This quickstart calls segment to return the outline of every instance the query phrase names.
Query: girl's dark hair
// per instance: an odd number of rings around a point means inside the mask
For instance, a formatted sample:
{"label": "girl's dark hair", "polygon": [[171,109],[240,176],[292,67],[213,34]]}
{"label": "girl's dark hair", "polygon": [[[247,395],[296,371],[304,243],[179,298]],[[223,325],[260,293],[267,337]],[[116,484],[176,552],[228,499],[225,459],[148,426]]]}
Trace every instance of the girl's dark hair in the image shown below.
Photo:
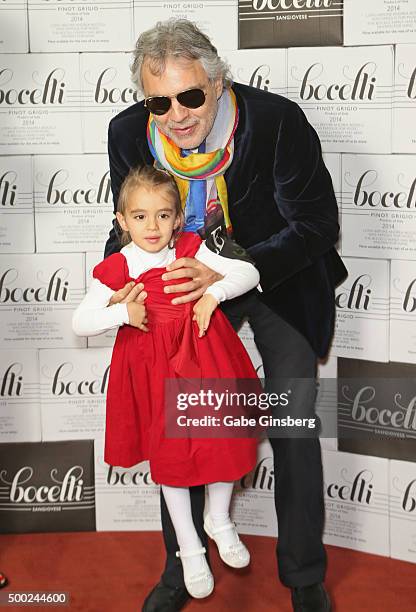
{"label": "girl's dark hair", "polygon": [[[150,190],[165,187],[174,202],[176,215],[182,217],[182,210],[180,196],[175,180],[167,171],[156,168],[150,165],[137,167],[130,169],[121,186],[116,210],[124,216],[126,215],[128,199],[132,191],[140,187],[144,187]],[[121,229],[121,233],[119,237],[122,247],[132,241],[129,232]],[[172,235],[175,243],[182,227],[178,227]]]}

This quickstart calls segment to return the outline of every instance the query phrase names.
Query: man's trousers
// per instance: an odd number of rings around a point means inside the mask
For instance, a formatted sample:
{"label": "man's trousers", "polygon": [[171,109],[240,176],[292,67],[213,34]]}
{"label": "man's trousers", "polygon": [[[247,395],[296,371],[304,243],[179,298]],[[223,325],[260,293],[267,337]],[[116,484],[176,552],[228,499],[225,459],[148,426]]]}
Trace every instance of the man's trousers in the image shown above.
{"label": "man's trousers", "polygon": [[[326,568],[326,553],[322,541],[324,517],[323,482],[320,442],[317,436],[307,437],[280,436],[277,431],[271,433],[270,441],[274,454],[275,501],[278,524],[277,560],[279,576],[283,584],[289,587],[305,586],[324,581]],[[291,414],[292,407],[295,416],[315,417],[316,379],[317,358],[306,339],[296,330],[260,301],[258,292],[254,290],[242,296],[224,303],[222,309],[237,331],[243,320],[247,318],[253,331],[256,345],[262,358],[267,391],[280,391],[290,388],[293,403],[288,406],[287,414]],[[161,512],[163,533],[167,554],[166,567],[161,579],[168,586],[184,586],[181,562],[175,554],[179,547],[164,499],[161,493]],[[194,523],[203,545],[207,548],[207,537],[203,529],[203,514],[205,498],[204,486],[191,487],[191,500]]]}

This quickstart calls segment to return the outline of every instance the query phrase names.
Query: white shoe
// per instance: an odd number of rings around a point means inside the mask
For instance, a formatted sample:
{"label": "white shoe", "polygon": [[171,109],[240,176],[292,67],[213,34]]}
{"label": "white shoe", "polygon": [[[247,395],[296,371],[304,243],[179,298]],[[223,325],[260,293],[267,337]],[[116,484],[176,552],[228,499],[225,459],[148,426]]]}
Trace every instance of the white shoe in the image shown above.
{"label": "white shoe", "polygon": [[[204,523],[204,529],[210,538],[211,538],[216,542],[221,559],[228,565],[234,568],[242,568],[247,566],[250,561],[250,554],[247,548],[241,541],[236,530],[235,524],[230,521],[229,523],[220,527],[216,528],[213,526],[211,517],[207,513]],[[236,543],[230,545],[221,540],[221,533],[222,533],[233,529]]]}
{"label": "white shoe", "polygon": [[[197,550],[183,553],[178,550],[175,555],[181,559],[183,569],[185,586],[190,595],[195,598],[204,598],[209,596],[212,592],[214,588],[214,579],[205,557],[206,549],[203,547]],[[200,556],[202,569],[198,572],[193,572],[186,560],[191,557],[195,557],[196,556]]]}

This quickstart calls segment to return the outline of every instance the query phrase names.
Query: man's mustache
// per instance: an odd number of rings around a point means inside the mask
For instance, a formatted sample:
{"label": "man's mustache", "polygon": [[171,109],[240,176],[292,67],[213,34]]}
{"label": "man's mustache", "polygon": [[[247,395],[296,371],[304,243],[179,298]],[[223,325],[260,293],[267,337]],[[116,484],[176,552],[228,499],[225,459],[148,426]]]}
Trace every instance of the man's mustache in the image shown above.
{"label": "man's mustache", "polygon": [[172,124],[170,123],[166,126],[170,129],[184,129],[192,127],[196,125],[197,125],[198,122],[196,122],[189,124],[176,123]]}

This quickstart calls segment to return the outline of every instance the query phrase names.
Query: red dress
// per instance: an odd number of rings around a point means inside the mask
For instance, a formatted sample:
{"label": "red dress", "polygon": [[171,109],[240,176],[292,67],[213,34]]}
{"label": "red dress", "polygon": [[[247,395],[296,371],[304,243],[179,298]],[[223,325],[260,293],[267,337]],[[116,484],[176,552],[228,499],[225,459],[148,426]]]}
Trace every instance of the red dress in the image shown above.
{"label": "red dress", "polygon": [[[143,283],[147,293],[146,304],[149,332],[144,332],[130,325],[124,325],[119,328],[113,349],[107,395],[105,445],[105,462],[116,466],[129,467],[149,458],[152,477],[155,482],[175,486],[193,486],[212,482],[237,480],[252,469],[256,461],[256,440],[247,438],[189,438],[177,439],[164,437],[164,379],[177,377],[214,379],[258,378],[242,343],[226,317],[218,307],[214,312],[205,336],[198,339],[198,326],[192,319],[194,302],[180,305],[171,305],[173,296],[162,291],[167,282],[160,278],[167,268],[156,268],[146,271],[135,280],[130,277],[126,258],[121,252],[108,257],[94,268],[93,276],[116,292],[132,280]],[[198,235],[188,232],[181,235],[176,246],[176,257],[194,256],[201,242]],[[169,284],[178,284],[177,279]]]}

